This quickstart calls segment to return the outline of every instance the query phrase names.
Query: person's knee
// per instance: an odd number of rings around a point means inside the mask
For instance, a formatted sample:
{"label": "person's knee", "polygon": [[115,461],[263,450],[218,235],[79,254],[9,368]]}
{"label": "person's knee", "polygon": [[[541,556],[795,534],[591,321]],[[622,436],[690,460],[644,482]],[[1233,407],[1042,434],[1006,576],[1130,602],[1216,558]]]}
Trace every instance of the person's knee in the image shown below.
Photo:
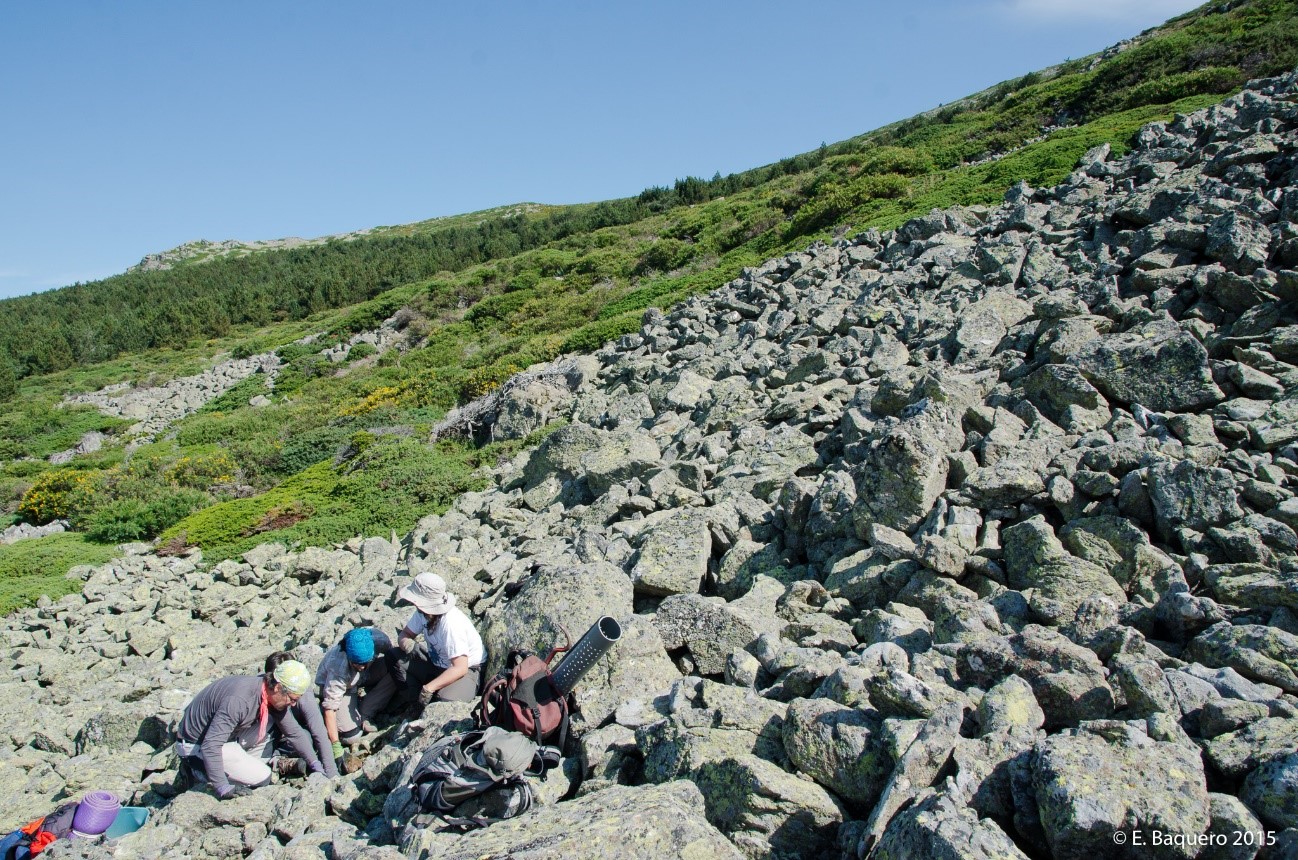
{"label": "person's knee", "polygon": [[256,763],[244,763],[233,771],[227,768],[226,775],[230,782],[244,785],[252,788],[256,788],[270,783],[272,776],[270,768],[260,762]]}
{"label": "person's knee", "polygon": [[437,696],[437,700],[445,702],[469,702],[474,701],[477,697],[473,689],[466,687],[462,687],[458,684],[454,684],[449,687],[439,690]]}

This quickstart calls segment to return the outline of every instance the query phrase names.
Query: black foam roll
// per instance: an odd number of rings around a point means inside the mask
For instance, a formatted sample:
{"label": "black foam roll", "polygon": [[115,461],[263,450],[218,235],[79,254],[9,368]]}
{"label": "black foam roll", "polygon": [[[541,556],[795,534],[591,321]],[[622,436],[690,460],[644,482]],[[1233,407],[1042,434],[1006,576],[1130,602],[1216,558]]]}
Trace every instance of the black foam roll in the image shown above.
{"label": "black foam roll", "polygon": [[561,694],[566,695],[574,689],[589,669],[621,638],[621,627],[617,620],[609,616],[603,616],[592,626],[566,655],[553,674],[554,683]]}

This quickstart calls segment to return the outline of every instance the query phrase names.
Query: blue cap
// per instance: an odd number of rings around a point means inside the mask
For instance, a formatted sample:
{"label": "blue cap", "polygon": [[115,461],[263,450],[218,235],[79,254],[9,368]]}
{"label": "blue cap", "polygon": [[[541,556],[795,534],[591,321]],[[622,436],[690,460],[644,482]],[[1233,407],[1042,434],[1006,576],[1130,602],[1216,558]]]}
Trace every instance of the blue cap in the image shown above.
{"label": "blue cap", "polygon": [[358,664],[366,664],[372,661],[375,655],[373,636],[368,628],[357,628],[350,631],[343,640],[344,648],[349,661]]}

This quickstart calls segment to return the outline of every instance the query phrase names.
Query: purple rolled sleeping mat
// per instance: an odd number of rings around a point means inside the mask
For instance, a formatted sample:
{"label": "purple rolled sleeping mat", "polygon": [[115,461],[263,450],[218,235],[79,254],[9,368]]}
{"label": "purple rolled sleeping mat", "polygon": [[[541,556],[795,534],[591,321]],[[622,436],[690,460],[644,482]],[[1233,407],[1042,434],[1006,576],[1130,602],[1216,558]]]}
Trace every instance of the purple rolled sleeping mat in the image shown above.
{"label": "purple rolled sleeping mat", "polygon": [[113,824],[120,808],[120,802],[114,794],[104,791],[95,791],[87,794],[77,806],[73,819],[72,827],[73,835],[93,837],[101,835]]}

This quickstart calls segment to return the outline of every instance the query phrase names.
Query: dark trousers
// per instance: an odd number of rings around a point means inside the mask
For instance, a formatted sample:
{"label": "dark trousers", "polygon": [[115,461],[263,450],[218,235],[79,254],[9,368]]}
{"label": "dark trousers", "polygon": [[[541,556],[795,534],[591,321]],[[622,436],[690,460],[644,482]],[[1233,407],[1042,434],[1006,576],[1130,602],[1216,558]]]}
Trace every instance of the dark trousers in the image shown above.
{"label": "dark trousers", "polygon": [[[425,643],[421,641],[408,655],[399,648],[393,648],[387,655],[389,676],[395,681],[400,700],[407,704],[416,701],[423,686],[439,676],[446,670],[439,667],[431,660]],[[477,698],[482,666],[470,667],[464,677],[438,691],[436,698],[441,701],[472,701]]]}

